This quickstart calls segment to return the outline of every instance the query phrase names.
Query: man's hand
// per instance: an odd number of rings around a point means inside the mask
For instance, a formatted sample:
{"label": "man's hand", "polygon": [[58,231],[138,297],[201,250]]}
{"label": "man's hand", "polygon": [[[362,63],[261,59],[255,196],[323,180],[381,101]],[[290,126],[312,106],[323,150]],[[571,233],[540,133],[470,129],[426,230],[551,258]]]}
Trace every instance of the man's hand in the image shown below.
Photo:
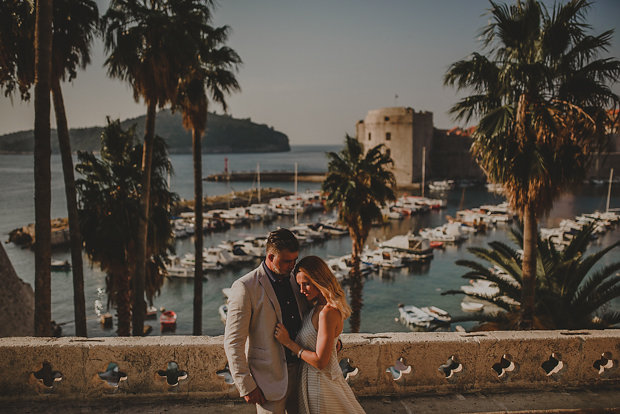
{"label": "man's hand", "polygon": [[265,398],[262,392],[259,387],[256,387],[253,391],[243,397],[248,404],[260,404],[258,405],[265,403]]}

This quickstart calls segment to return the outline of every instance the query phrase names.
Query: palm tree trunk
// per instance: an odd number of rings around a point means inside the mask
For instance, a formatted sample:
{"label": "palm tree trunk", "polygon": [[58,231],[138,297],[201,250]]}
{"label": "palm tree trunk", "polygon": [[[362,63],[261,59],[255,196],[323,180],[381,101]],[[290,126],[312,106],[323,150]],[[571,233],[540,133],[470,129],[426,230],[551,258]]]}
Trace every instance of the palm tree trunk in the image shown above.
{"label": "palm tree trunk", "polygon": [[194,189],[195,229],[194,233],[195,245],[195,260],[194,283],[194,299],[193,308],[194,312],[193,323],[193,335],[202,335],[202,329],[203,287],[202,283],[203,241],[203,205],[202,200],[203,196],[202,187],[202,152],[201,139],[202,131],[195,128],[193,130],[193,156],[194,178]]}
{"label": "palm tree trunk", "polygon": [[361,310],[363,306],[363,297],[362,299],[363,284],[360,273],[357,274],[350,278],[350,304],[352,312],[349,321],[350,327],[352,333],[357,333],[360,331],[361,323]]}
{"label": "palm tree trunk", "polygon": [[155,131],[156,102],[152,100],[148,102],[143,150],[142,168],[143,174],[142,183],[141,206],[142,214],[139,220],[138,235],[136,249],[137,253],[136,262],[136,269],[133,279],[133,288],[134,292],[132,312],[133,336],[142,336],[144,333],[144,320],[146,305],[144,300],[145,282],[146,249],[148,233],[148,224],[150,209],[150,192],[153,146]]}
{"label": "palm tree trunk", "polygon": [[131,308],[130,279],[127,269],[124,269],[114,276],[115,299],[117,310],[117,317],[118,323],[117,334],[120,336],[130,336],[131,318],[132,313]]}
{"label": "palm tree trunk", "polygon": [[80,233],[73,164],[68,126],[65,110],[63,97],[59,79],[52,79],[52,94],[54,105],[59,143],[60,152],[61,154],[67,204],[71,249],[73,282],[74,294],[74,306],[75,332],[76,336],[83,337],[87,337],[86,313],[85,308],[84,285],[82,251],[82,239]]}
{"label": "palm tree trunk", "polygon": [[534,210],[527,205],[524,210],[523,221],[524,219],[523,248],[522,279],[521,314],[521,319],[519,325],[520,329],[529,330],[533,328],[534,307],[535,301],[536,271],[536,262],[537,222]]}
{"label": "palm tree trunk", "polygon": [[35,199],[35,304],[34,324],[36,336],[51,336],[51,331],[51,219],[50,213],[51,199],[51,177],[50,158],[51,154],[50,131],[50,91],[51,69],[52,29],[52,0],[36,0],[35,50],[35,115],[34,138],[34,165]]}

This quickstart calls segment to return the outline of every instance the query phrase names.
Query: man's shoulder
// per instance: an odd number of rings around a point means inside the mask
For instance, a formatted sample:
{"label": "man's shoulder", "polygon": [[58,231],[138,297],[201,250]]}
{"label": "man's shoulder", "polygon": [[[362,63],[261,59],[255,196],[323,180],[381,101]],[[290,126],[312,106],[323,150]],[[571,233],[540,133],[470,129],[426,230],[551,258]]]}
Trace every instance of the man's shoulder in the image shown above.
{"label": "man's shoulder", "polygon": [[256,268],[242,276],[237,279],[232,286],[241,284],[249,287],[257,284],[261,275],[265,273],[262,264]]}

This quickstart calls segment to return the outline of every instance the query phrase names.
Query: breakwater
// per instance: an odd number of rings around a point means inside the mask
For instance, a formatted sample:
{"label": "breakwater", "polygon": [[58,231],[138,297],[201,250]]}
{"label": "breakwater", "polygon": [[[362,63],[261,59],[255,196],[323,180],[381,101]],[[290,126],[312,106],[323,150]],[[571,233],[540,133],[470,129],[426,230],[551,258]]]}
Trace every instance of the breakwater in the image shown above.
{"label": "breakwater", "polygon": [[[257,180],[257,172],[231,172],[229,173],[221,173],[208,175],[204,180],[206,181],[219,182],[235,181],[238,182],[252,182]],[[275,171],[270,172],[260,172],[260,178],[262,181],[283,182],[291,182],[295,180],[295,172]],[[316,172],[297,172],[297,180],[305,182],[322,182],[325,178],[326,173]]]}

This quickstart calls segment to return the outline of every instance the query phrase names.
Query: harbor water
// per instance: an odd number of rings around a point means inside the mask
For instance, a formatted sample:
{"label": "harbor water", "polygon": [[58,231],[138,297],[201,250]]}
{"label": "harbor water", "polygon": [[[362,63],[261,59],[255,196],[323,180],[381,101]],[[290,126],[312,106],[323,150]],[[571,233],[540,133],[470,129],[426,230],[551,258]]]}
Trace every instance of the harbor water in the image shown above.
{"label": "harbor water", "polygon": [[[435,251],[434,259],[430,263],[372,274],[365,279],[362,293],[361,332],[396,332],[410,329],[397,321],[399,303],[420,306],[435,305],[456,316],[463,315],[460,305],[463,296],[441,295],[442,291],[456,289],[469,282],[461,277],[467,270],[456,265],[455,260],[474,257],[466,251],[468,247],[481,246],[492,240],[508,241],[507,226],[499,226],[481,234],[472,235],[462,244]],[[5,241],[10,230],[34,222],[33,155],[0,155],[0,232]],[[229,171],[254,171],[259,164],[261,171],[293,171],[297,162],[299,172],[325,172],[327,167],[326,151],[339,151],[339,146],[294,146],[290,152],[255,154],[203,154],[203,175],[223,172],[227,157]],[[464,189],[458,188],[445,193],[426,193],[432,198],[447,198],[447,208],[390,222],[386,226],[373,228],[368,243],[372,246],[376,240],[384,240],[396,235],[444,224],[447,215],[454,216],[456,210],[503,202],[503,197],[487,192],[483,185]],[[203,333],[207,335],[222,335],[224,328],[217,309],[225,300],[221,289],[231,285],[234,280],[259,264],[252,264],[208,272],[204,283],[203,312]],[[607,186],[582,185],[557,200],[550,215],[541,221],[541,226],[556,226],[561,219],[606,208]],[[174,310],[178,316],[176,330],[165,334],[189,335],[192,331],[193,279],[167,279],[161,289],[161,294],[154,299],[155,307]],[[95,313],[94,303],[99,298],[105,305],[105,274],[85,258],[85,290],[88,325],[88,336],[116,336],[116,319],[112,329],[103,329]],[[52,273],[52,318],[63,327],[63,335],[74,335],[71,271]],[[255,222],[248,226],[234,227],[227,231],[204,235],[204,247],[214,246],[225,240],[235,240],[254,235],[265,235],[274,228],[293,226],[293,217],[283,217],[267,224]],[[171,189],[186,199],[193,199],[192,154],[180,154],[170,156],[175,172],[171,179]],[[326,259],[351,253],[351,240],[345,236],[302,247],[300,255],[317,255]],[[9,243],[4,246],[19,276],[34,287],[34,253]],[[52,217],[66,217],[62,172],[60,156],[52,156]],[[257,182],[203,182],[204,196],[225,194],[257,187]],[[592,242],[591,250],[595,251],[620,239],[619,226]],[[299,217],[299,222],[314,222],[334,217],[332,211]],[[193,240],[189,238],[176,241],[177,256],[193,250]],[[294,182],[260,183],[261,187],[277,187],[294,192]],[[617,184],[612,188],[610,207],[620,207],[620,190]],[[69,249],[55,249],[53,259],[70,260]],[[299,182],[298,192],[320,188],[320,183]],[[603,259],[602,264],[620,260],[620,253],[618,249]],[[159,322],[147,321],[153,328],[151,335],[160,335]],[[619,311],[620,300],[616,300],[608,305]],[[468,330],[474,323],[461,323]],[[345,333],[351,328],[345,323]]]}

